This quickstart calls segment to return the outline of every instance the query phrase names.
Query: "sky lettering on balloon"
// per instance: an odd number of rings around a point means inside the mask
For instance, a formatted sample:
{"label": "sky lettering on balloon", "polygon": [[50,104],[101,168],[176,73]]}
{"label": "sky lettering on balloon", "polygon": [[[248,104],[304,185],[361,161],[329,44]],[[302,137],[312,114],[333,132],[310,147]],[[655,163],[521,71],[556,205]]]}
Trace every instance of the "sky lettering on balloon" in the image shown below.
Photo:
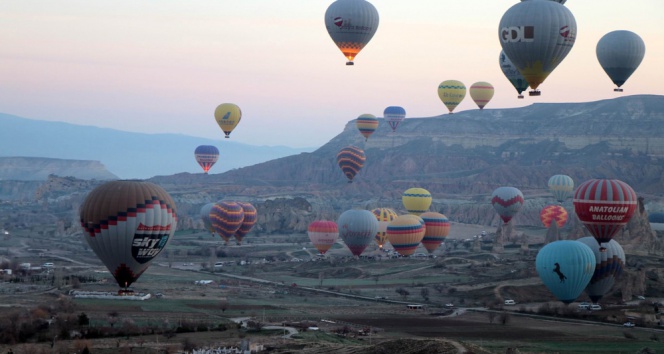
{"label": "sky lettering on balloon", "polygon": [[160,225],[148,226],[141,223],[137,228],[132,244],[132,256],[137,262],[143,264],[149,261],[158,255],[168,242],[171,228],[171,224],[165,225]]}

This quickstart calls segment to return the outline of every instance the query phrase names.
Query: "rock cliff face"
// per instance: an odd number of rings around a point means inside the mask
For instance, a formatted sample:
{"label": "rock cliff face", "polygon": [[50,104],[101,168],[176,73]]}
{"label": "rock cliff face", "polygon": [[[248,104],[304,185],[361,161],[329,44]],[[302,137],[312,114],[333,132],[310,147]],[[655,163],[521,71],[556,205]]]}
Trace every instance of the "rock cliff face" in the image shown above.
{"label": "rock cliff face", "polygon": [[108,171],[99,161],[79,160],[73,160],[46,158],[28,157],[0,157],[0,180],[41,181],[46,181],[49,175],[69,176],[82,179],[112,180],[119,178]]}

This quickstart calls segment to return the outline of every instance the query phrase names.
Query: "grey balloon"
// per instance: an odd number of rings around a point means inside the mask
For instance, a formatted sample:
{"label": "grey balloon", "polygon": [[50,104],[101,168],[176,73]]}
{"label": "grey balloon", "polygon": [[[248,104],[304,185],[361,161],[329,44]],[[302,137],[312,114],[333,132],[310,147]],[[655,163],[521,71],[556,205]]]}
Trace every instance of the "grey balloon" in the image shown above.
{"label": "grey balloon", "polygon": [[379,17],[378,12],[372,4],[364,0],[337,0],[328,7],[325,14],[325,25],[330,36],[334,42],[348,60],[347,65],[353,65],[353,61],[356,55],[364,48],[374,35],[379,25]]}
{"label": "grey balloon", "polygon": [[210,212],[215,203],[208,203],[201,207],[200,214],[201,219],[203,220],[205,229],[211,233],[213,236],[214,234],[214,229],[211,222],[210,216]]}
{"label": "grey balloon", "polygon": [[599,40],[596,49],[597,58],[601,66],[613,82],[618,87],[615,91],[623,92],[620,88],[634,72],[643,60],[645,53],[645,44],[641,37],[631,31],[621,30],[617,30],[606,34]]}
{"label": "grey balloon", "polygon": [[561,62],[569,53],[574,45],[577,34],[577,26],[574,16],[568,8],[555,1],[547,0],[527,0],[516,4],[506,11],[500,21],[498,29],[498,37],[504,52],[525,78],[531,88],[536,89]]}
{"label": "grey balloon", "polygon": [[584,237],[577,240],[577,241],[585,244],[590,247],[595,255],[596,261],[596,266],[593,276],[590,281],[585,290],[593,302],[596,303],[613,288],[625,265],[626,259],[624,251],[620,244],[613,239],[603,245],[606,247],[605,251],[600,251],[600,246],[594,237]]}

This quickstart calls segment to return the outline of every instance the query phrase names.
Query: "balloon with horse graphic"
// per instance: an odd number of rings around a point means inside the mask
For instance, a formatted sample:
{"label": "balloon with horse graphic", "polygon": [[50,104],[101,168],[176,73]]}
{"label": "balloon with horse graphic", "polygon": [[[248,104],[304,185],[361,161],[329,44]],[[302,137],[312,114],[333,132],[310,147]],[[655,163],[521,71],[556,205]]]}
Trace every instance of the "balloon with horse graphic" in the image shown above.
{"label": "balloon with horse graphic", "polygon": [[538,253],[536,257],[536,270],[544,284],[555,297],[564,303],[568,304],[576,300],[589,283],[595,270],[596,262],[595,256],[592,250],[586,245],[581,242],[566,240],[552,242],[544,246]]}

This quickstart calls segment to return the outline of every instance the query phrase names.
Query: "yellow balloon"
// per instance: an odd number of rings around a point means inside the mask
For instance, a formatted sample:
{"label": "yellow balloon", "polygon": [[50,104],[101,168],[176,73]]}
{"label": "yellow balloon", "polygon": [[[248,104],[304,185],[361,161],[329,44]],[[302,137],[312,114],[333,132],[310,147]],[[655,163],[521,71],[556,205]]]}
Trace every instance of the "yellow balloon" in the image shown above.
{"label": "yellow balloon", "polygon": [[466,89],[465,85],[461,82],[456,80],[447,80],[440,83],[438,87],[438,96],[448,109],[451,115],[453,111],[465,97],[466,93]]}
{"label": "yellow balloon", "polygon": [[426,227],[423,220],[419,216],[413,215],[401,215],[388,224],[386,233],[389,241],[393,246],[395,251],[404,256],[409,256],[414,253],[424,237],[426,231]]}
{"label": "yellow balloon", "polygon": [[490,83],[486,82],[477,82],[472,84],[469,90],[470,95],[473,100],[478,106],[482,110],[486,104],[491,100],[494,95],[494,87]]}
{"label": "yellow balloon", "polygon": [[428,210],[432,202],[432,197],[430,193],[425,189],[421,188],[410,188],[403,193],[402,198],[402,202],[407,211],[411,214],[418,215],[422,214]]}
{"label": "yellow balloon", "polygon": [[225,138],[229,138],[230,134],[233,130],[239,123],[242,117],[242,113],[240,109],[237,105],[230,103],[222,103],[215,109],[214,116],[217,123],[224,133],[225,134]]}

